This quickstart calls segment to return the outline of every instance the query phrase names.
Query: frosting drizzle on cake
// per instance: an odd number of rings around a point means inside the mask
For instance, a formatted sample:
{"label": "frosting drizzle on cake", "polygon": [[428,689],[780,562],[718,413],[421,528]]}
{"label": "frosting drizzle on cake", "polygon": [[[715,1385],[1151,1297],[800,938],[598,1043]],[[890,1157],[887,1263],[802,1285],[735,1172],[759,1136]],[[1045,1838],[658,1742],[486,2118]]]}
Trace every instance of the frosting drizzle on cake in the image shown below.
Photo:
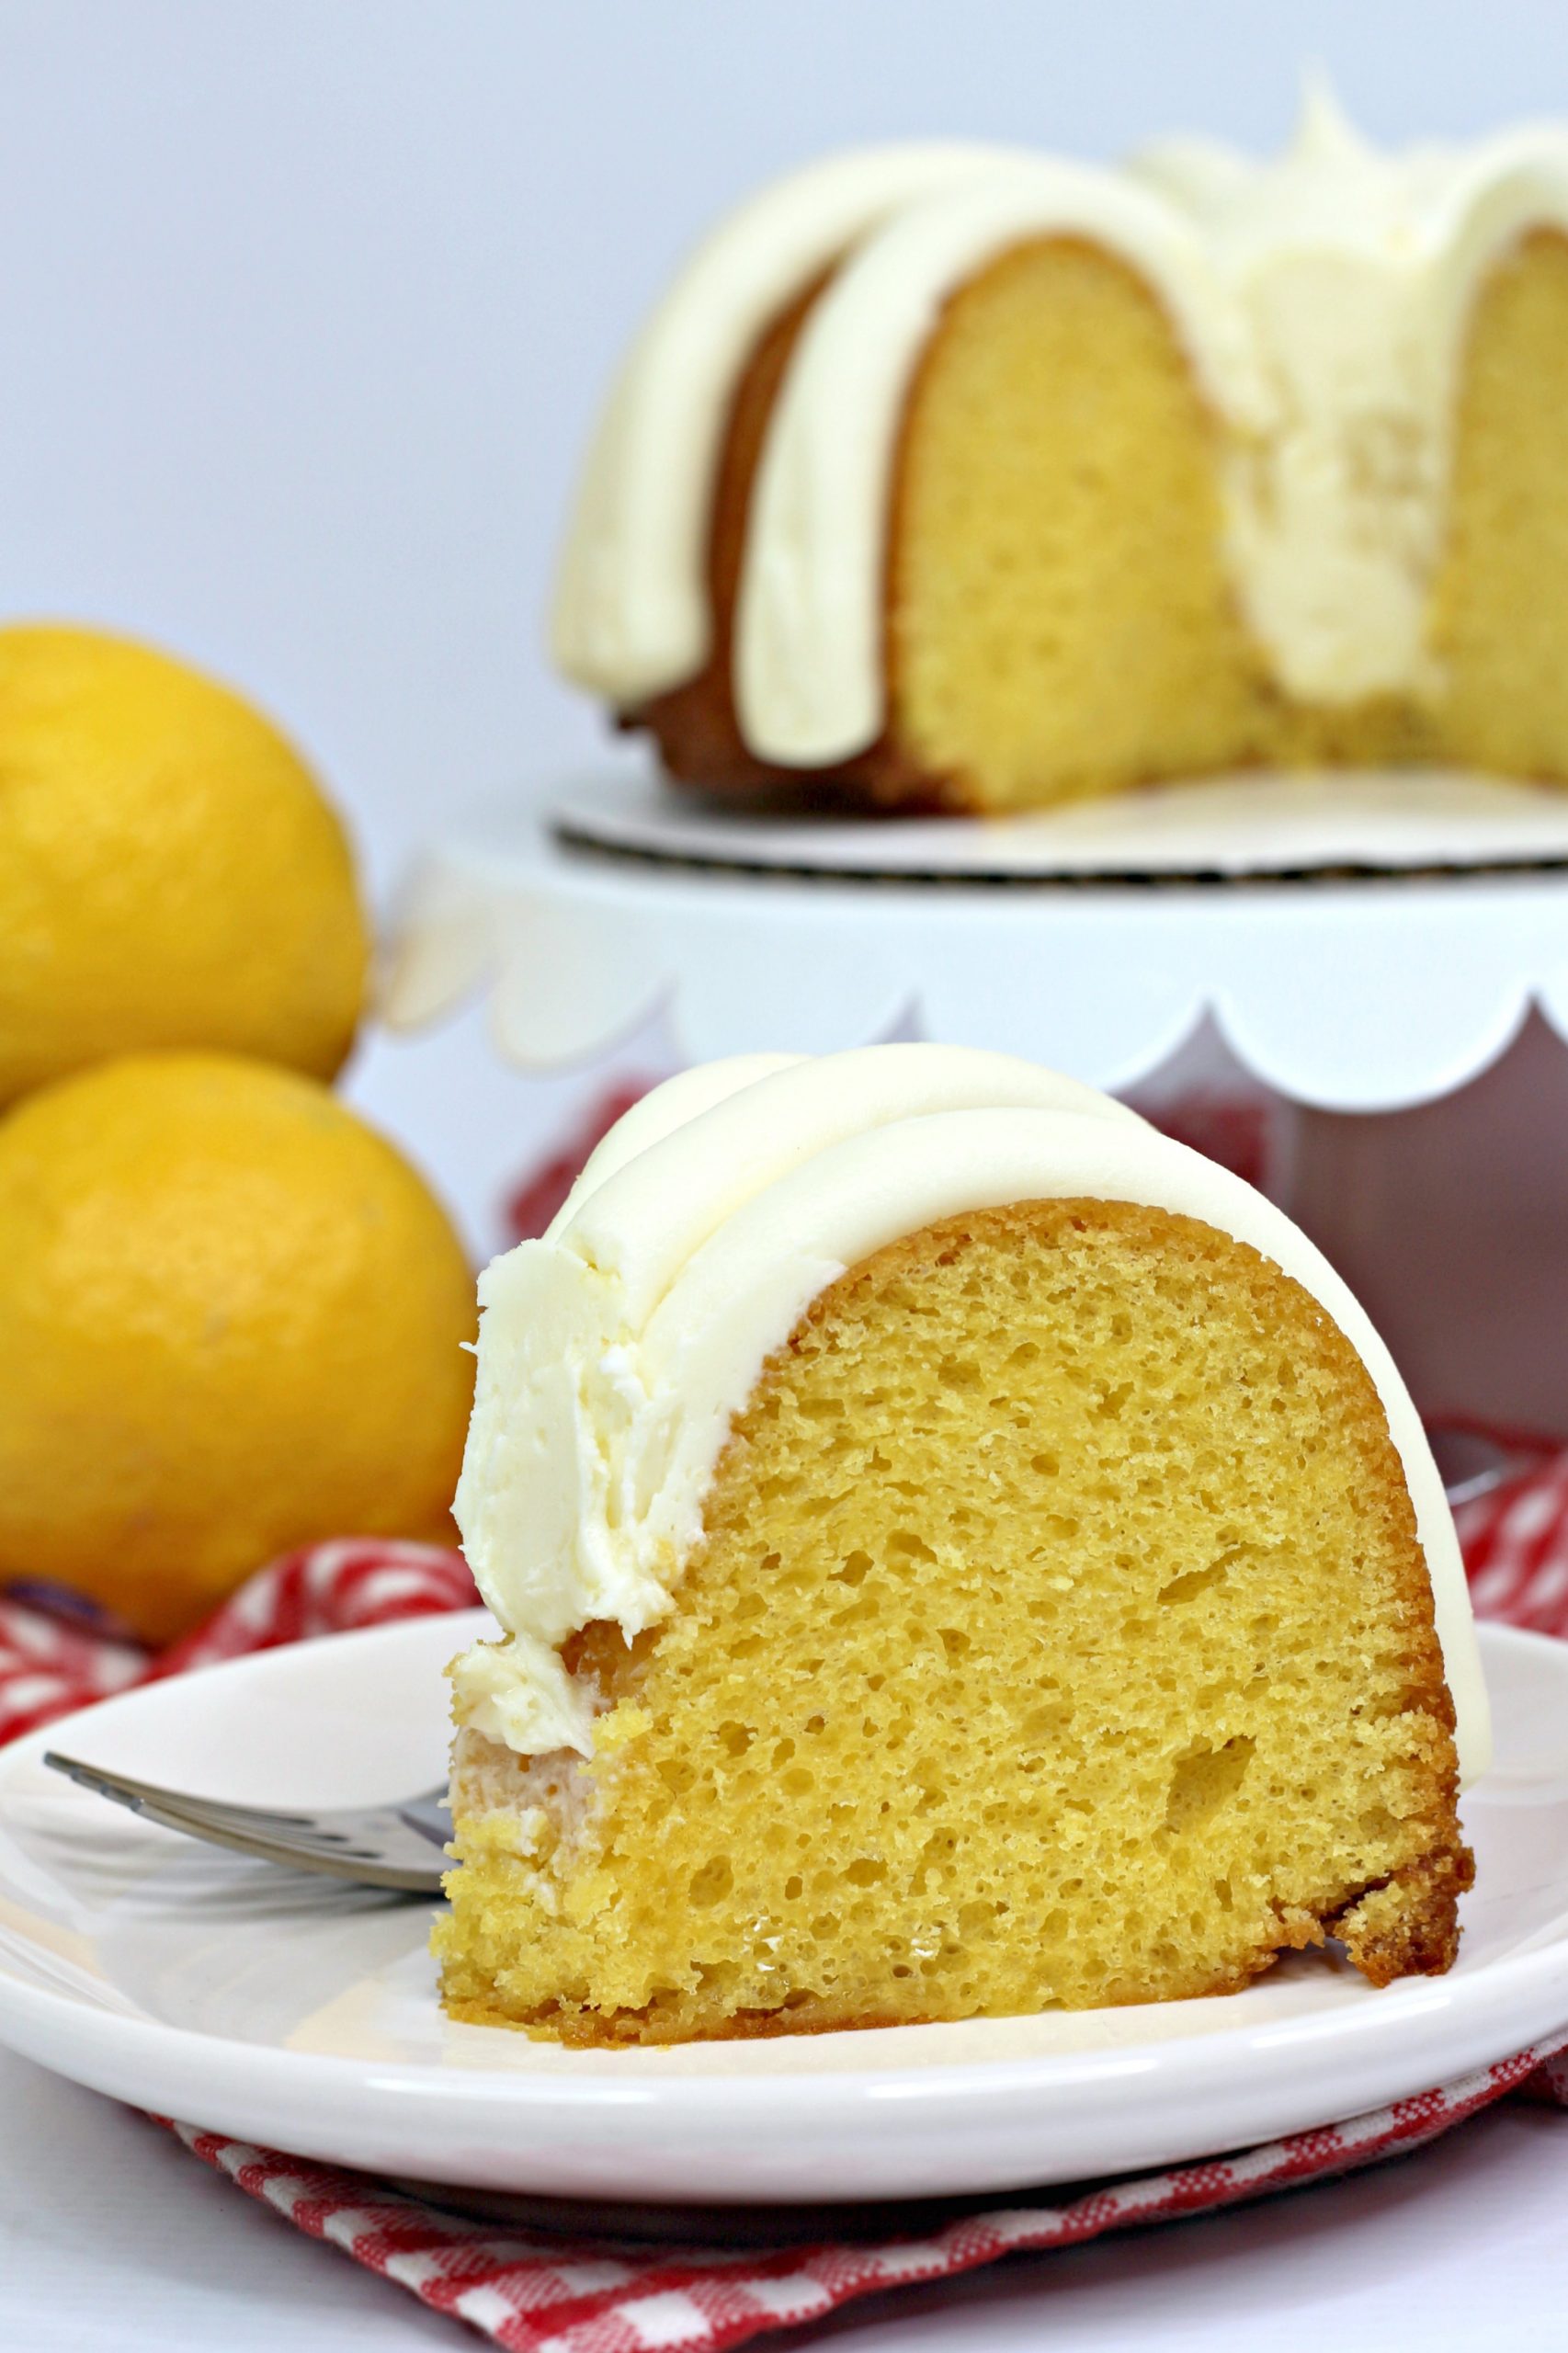
{"label": "frosting drizzle on cake", "polygon": [[632,703],[696,672],[707,657],[712,635],[707,581],[707,530],[720,450],[734,387],[756,338],[777,313],[889,214],[913,199],[1006,165],[1009,150],[953,142],[891,145],[835,155],[764,190],[734,212],[691,256],[633,345],[605,409],[586,462],[558,583],[552,633],[553,654],[564,674],[619,705]]}
{"label": "frosting drizzle on cake", "polygon": [[1453,1523],[1419,1421],[1386,1349],[1338,1276],[1282,1213],[1239,1179],[1153,1131],[1109,1098],[1010,1056],[915,1044],[791,1062],[753,1057],[687,1074],[639,1106],[646,1149],[601,1148],[548,1235],[496,1259],[482,1279],[478,1392],[456,1511],[476,1581],[509,1639],[469,1652],[453,1668],[460,1718],[524,1755],[591,1750],[595,1693],[563,1665],[561,1644],[590,1621],[614,1620],[629,1640],[666,1614],[681,1561],[700,1532],[704,1495],[731,1426],[769,1357],[819,1292],[880,1247],[943,1217],[1030,1199],[1089,1198],[1170,1208],[1256,1248],[1316,1298],[1366,1363],[1403,1463],[1429,1571],[1464,1779],[1485,1768],[1487,1712]]}
{"label": "frosting drizzle on cake", "polygon": [[1486,270],[1532,226],[1568,227],[1568,133],[1531,127],[1461,148],[1382,154],[1353,131],[1324,88],[1311,86],[1289,151],[1268,166],[1198,140],[1169,142],[1118,171],[983,147],[885,148],[835,158],[775,186],[733,217],[678,278],[632,350],[590,455],[560,580],[553,647],[564,674],[628,710],[698,673],[712,645],[705,560],[712,493],[733,394],[759,334],[830,267],[792,356],[765,436],[735,613],[734,693],[744,739],[758,759],[807,769],[850,758],[878,741],[887,719],[883,606],[892,487],[906,395],[946,300],[1008,247],[1044,237],[1086,238],[1131,265],[1163,302],[1218,423],[1226,557],[1237,601],[1280,687],[1306,703],[1347,707],[1379,695],[1435,696],[1442,678],[1428,640],[1428,602],[1444,535],[1457,380],[1471,307]]}

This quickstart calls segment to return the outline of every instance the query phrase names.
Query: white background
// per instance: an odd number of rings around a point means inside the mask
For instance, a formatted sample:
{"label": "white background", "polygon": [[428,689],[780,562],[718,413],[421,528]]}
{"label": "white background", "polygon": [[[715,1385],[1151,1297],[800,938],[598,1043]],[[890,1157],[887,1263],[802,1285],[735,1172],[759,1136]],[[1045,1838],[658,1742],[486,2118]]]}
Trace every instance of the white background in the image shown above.
{"label": "white background", "polygon": [[[383,900],[411,847],[452,811],[604,745],[599,715],[551,679],[539,647],[551,565],[574,460],[614,358],[685,245],[756,181],[835,142],[937,131],[1028,140],[1105,158],[1169,128],[1195,128],[1268,149],[1289,133],[1301,64],[1324,63],[1367,131],[1384,140],[1459,135],[1568,102],[1568,8],[1552,0],[0,0],[0,613],[77,616],[150,634],[247,688],[306,745],[350,815]],[[354,1079],[357,1094],[432,1167],[483,1246],[500,1177],[566,1114],[581,1089],[499,1074],[472,1025],[423,1047],[371,1046]],[[658,1063],[656,1038],[630,1059]]]}

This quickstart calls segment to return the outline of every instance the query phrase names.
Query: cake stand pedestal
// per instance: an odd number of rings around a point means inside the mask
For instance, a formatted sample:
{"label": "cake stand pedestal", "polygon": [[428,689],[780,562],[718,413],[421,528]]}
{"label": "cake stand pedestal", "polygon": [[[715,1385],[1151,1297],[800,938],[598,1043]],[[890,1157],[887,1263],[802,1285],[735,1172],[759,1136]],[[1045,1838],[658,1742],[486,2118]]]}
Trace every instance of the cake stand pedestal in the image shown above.
{"label": "cake stand pedestal", "polygon": [[[1181,871],[1181,850],[1142,875],[1052,870],[1031,831],[1033,870],[998,870],[992,828],[964,828],[971,848],[892,871],[854,867],[867,828],[744,827],[674,812],[675,839],[585,840],[575,790],[569,841],[547,813],[517,813],[455,831],[428,852],[407,884],[382,986],[382,1017],[403,1030],[435,1022],[485,987],[496,1046],[517,1064],[540,1070],[599,1058],[659,1009],[689,1060],[768,1048],[822,1052],[896,1033],[1016,1051],[1141,1101],[1195,1035],[1219,1041],[1271,1108],[1275,1142],[1265,1181],[1345,1273],[1385,1333],[1422,1408],[1568,1433],[1568,805],[1529,793],[1530,840],[1492,844],[1489,861],[1455,865],[1452,820],[1406,827],[1403,853],[1316,817],[1315,865],[1289,845],[1226,862],[1207,840],[1200,881]],[[768,832],[819,846],[811,870],[758,838]]]}

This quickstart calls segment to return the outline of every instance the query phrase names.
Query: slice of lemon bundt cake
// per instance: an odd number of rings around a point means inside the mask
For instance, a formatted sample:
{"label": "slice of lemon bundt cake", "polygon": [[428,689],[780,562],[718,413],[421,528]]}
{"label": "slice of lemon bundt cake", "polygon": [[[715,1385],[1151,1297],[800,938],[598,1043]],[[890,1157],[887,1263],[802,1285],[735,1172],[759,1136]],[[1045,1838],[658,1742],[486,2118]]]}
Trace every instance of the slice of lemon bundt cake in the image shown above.
{"label": "slice of lemon bundt cake", "polygon": [[631,353],[588,463],[563,561],[553,641],[560,667],[653,737],[673,777],[717,793],[788,789],[863,804],[1016,811],[1140,782],[1257,764],[1460,762],[1515,775],[1568,779],[1568,130],[1535,125],[1455,149],[1379,153],[1316,91],[1289,153],[1267,168],[1199,141],[1169,142],[1119,172],[1001,148],[899,146],[834,157],[766,190],[727,222],[678,276]]}
{"label": "slice of lemon bundt cake", "polygon": [[999,2015],[1217,1993],[1241,1986],[1282,1949],[1337,1938],[1373,1983],[1449,1966],[1471,1861],[1455,1820],[1458,1780],[1484,1764],[1487,1721],[1461,1568],[1440,1485],[1408,1395],[1364,1314],[1312,1246],[1263,1197],[1104,1097],[1008,1056],[890,1045],[814,1060],[756,1058],[695,1070],[646,1097],[604,1141],[548,1235],[498,1258],[483,1277],[477,1400],[457,1507],[473,1572],[508,1634],[455,1662],[453,1908],[437,1932],[449,2010],[587,2042],[653,2041]]}

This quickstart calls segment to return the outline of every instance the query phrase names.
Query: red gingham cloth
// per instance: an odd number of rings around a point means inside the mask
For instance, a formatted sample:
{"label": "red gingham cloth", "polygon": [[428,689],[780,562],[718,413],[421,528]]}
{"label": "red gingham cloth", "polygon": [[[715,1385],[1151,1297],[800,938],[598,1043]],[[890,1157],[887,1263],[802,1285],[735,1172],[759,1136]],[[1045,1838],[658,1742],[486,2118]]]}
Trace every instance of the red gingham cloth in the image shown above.
{"label": "red gingham cloth", "polygon": [[466,1564],[458,1552],[416,1543],[371,1539],[324,1542],[285,1555],[252,1578],[199,1630],[157,1656],[96,1630],[88,1614],[62,1597],[23,1587],[0,1595],[0,1744],[131,1685],[302,1639],[473,1606],[479,1599]]}
{"label": "red gingham cloth", "polygon": [[[1280,2142],[1153,2175],[1093,2184],[1049,2203],[1019,2199],[917,2235],[894,2235],[878,2244],[812,2242],[757,2253],[706,2245],[637,2247],[618,2237],[609,2213],[603,2240],[555,2237],[466,2219],[374,2178],[238,2143],[176,2122],[170,2127],[194,2154],[295,2225],[514,2353],[711,2353],[765,2333],[819,2321],[857,2299],[889,2289],[947,2279],[1011,2254],[1075,2245],[1114,2231],[1221,2208],[1410,2152],[1509,2093],[1568,2108],[1568,2021],[1562,2034],[1426,2094]],[[37,1602],[0,1597],[0,1738],[9,1737],[136,1681],[292,1640],[469,1605],[474,1590],[460,1556],[432,1548],[367,1540],[318,1545],[263,1570],[198,1634],[158,1660],[93,1634]],[[1541,1631],[1568,1637],[1568,1457],[1551,1461],[1457,1514],[1478,1611]]]}

